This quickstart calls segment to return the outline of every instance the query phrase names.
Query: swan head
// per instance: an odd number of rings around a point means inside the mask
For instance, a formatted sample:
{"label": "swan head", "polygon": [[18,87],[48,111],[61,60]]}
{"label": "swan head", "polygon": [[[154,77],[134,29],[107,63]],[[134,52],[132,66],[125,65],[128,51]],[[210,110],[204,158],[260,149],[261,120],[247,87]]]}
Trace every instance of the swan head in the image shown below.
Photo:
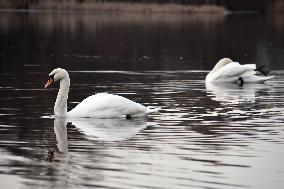
{"label": "swan head", "polygon": [[59,68],[54,69],[49,75],[49,78],[46,84],[45,83],[45,88],[46,88],[53,83],[57,81],[59,81],[66,78],[67,76],[68,78],[68,73],[65,69]]}
{"label": "swan head", "polygon": [[214,68],[213,67],[212,73],[218,70],[224,66],[228,64],[234,62],[229,58],[222,58],[222,59],[218,61]]}

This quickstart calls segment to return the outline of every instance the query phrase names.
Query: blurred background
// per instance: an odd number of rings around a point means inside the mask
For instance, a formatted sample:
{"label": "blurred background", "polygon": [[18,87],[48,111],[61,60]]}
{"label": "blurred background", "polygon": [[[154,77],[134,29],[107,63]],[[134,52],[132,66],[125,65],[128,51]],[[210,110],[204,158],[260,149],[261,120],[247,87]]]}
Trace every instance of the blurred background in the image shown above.
{"label": "blurred background", "polygon": [[284,1],[280,0],[197,0],[154,0],[150,1],[102,0],[0,0],[0,52],[1,70],[13,70],[31,65],[44,65],[52,67],[62,66],[68,69],[82,68],[86,69],[137,70],[168,70],[173,69],[178,70],[182,69],[209,70],[221,57],[229,57],[242,63],[268,64],[272,69],[283,69],[282,61],[284,54],[284,24],[283,19]]}

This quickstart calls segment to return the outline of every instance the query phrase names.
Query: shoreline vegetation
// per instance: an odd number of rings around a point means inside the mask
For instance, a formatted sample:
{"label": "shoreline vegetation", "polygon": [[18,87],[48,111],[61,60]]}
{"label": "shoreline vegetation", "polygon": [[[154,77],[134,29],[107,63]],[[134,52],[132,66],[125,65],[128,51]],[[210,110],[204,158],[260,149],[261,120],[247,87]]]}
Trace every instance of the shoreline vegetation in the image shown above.
{"label": "shoreline vegetation", "polygon": [[223,6],[211,4],[202,4],[198,5],[190,4],[186,5],[182,4],[170,3],[163,3],[161,4],[152,2],[148,3],[142,2],[126,2],[116,1],[118,2],[110,1],[112,2],[102,1],[104,2],[98,1],[86,0],[83,2],[76,0],[68,0],[58,1],[54,0],[38,1],[32,1],[29,3],[24,4],[24,1],[18,3],[8,0],[1,0],[0,5],[0,9],[15,9],[38,10],[48,10],[57,11],[61,10],[66,11],[82,11],[111,12],[126,12],[149,13],[214,13],[223,14],[229,11]]}
{"label": "shoreline vegetation", "polygon": [[271,14],[280,13],[284,13],[284,0],[0,0],[0,10],[5,10],[48,11],[82,11],[105,12],[126,12],[149,13],[205,13],[222,14],[235,11],[256,12],[265,12]]}

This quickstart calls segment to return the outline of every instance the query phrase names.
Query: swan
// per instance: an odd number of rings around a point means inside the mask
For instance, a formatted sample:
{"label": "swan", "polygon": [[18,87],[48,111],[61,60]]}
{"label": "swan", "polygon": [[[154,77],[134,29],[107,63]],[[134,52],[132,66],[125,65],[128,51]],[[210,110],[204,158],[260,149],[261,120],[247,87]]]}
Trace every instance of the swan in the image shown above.
{"label": "swan", "polygon": [[112,118],[125,117],[128,119],[134,117],[145,117],[156,110],[151,109],[140,104],[132,101],[122,96],[105,93],[98,93],[94,95],[90,96],[86,98],[73,109],[67,113],[67,104],[70,82],[69,73],[64,69],[60,68],[56,68],[49,74],[49,78],[47,82],[43,88],[46,88],[56,81],[60,81],[60,86],[58,94],[55,102],[54,109],[54,113],[56,117],[74,117],[81,118],[79,117],[108,118]]}
{"label": "swan", "polygon": [[[240,82],[241,85],[246,82],[249,83],[255,83],[264,82],[268,80],[273,78],[275,76],[268,76],[265,74],[257,75],[256,65],[254,64],[247,64],[241,65],[237,62],[233,62],[231,59],[227,58],[223,58],[216,64],[212,71],[207,74],[206,79],[206,83],[214,82],[218,83],[219,82],[236,82],[236,83]],[[261,70],[257,70],[261,73],[265,73]]]}

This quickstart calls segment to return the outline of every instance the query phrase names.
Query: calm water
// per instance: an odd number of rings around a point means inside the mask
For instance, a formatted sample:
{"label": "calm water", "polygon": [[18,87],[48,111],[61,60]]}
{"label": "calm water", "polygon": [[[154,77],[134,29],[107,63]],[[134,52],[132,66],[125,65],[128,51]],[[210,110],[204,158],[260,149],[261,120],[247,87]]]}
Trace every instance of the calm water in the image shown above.
{"label": "calm water", "polygon": [[[281,20],[255,14],[244,15],[234,14],[225,16],[199,15],[142,15],[69,13],[25,12],[0,12],[0,154],[0,188],[122,188],[206,188],[210,189],[231,188],[282,188],[284,184],[284,125],[284,64],[284,24]],[[68,109],[72,108],[89,95],[99,92],[107,92],[121,95],[150,107],[161,107],[160,112],[152,114],[148,119],[77,119],[73,120],[53,119],[52,114],[58,86],[48,89],[42,89],[48,74],[55,67],[63,67],[69,70],[71,85]],[[265,84],[245,85],[241,87],[233,84],[205,86],[204,80],[205,76],[219,58],[227,56],[244,63],[268,64],[273,71],[275,79]],[[47,149],[54,150],[53,156]]]}

